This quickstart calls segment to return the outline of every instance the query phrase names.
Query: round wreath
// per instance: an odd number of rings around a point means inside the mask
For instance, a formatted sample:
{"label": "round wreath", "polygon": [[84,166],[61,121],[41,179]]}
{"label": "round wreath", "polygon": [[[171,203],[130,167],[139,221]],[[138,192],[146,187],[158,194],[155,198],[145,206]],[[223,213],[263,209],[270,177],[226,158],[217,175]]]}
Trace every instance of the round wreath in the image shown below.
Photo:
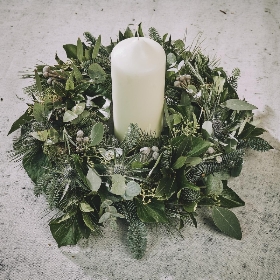
{"label": "round wreath", "polygon": [[128,27],[124,33],[119,32],[119,39],[106,47],[101,44],[101,37],[95,38],[89,32],[84,33],[86,44],[79,39],[76,45],[69,44],[63,46],[69,59],[64,63],[56,54],[57,65],[36,65],[35,74],[26,75],[35,79],[35,84],[25,88],[25,92],[32,98],[25,113],[12,125],[9,134],[20,128],[21,133],[14,143],[14,158],[22,161],[23,166],[35,185],[35,195],[45,194],[51,209],[58,209],[57,214],[49,223],[52,234],[59,246],[75,244],[82,238],[88,238],[91,232],[101,233],[101,227],[106,224],[116,225],[116,218],[127,221],[127,238],[129,247],[135,258],[141,258],[144,254],[147,243],[147,224],[161,224],[181,228],[190,223],[197,227],[196,209],[205,206],[210,207],[215,225],[224,233],[240,240],[242,235],[237,216],[227,208],[243,206],[244,202],[227,184],[229,178],[239,176],[242,167],[245,148],[263,151],[273,148],[259,136],[265,131],[254,126],[252,112],[256,107],[237,97],[237,80],[240,73],[239,69],[234,69],[231,76],[227,75],[222,67],[201,52],[198,44],[193,47],[186,47],[183,40],[172,40],[166,33],[162,38],[154,28],[149,28],[149,37],[162,45],[166,53],[167,60],[164,115],[164,124],[161,136],[157,138],[144,132],[135,123],[129,126],[125,139],[121,143],[114,137],[111,100],[110,53],[118,42],[133,36],[144,36],[140,24],[135,35]]}

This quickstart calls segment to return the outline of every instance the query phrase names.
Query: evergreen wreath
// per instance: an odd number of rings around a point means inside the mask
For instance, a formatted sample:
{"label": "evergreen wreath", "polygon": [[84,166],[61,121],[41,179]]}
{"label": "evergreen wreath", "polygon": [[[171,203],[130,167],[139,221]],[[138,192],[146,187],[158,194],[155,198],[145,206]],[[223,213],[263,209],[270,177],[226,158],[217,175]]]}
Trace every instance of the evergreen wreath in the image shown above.
{"label": "evergreen wreath", "polygon": [[59,247],[76,244],[82,238],[88,238],[91,232],[101,234],[101,227],[107,224],[116,225],[116,218],[126,221],[128,245],[134,257],[139,259],[144,255],[147,244],[147,225],[161,224],[182,229],[185,224],[193,224],[196,228],[196,209],[205,206],[211,208],[213,221],[219,230],[236,239],[241,239],[242,234],[238,219],[229,208],[243,206],[244,202],[228,185],[228,178],[238,176],[241,172],[245,150],[249,148],[259,151],[266,151],[272,148],[265,140],[259,137],[265,130],[254,125],[252,112],[256,107],[237,97],[237,80],[240,74],[239,69],[234,69],[231,76],[228,76],[218,62],[203,54],[198,44],[187,48],[183,40],[172,40],[166,33],[162,38],[154,27],[149,29],[149,37],[159,43],[165,50],[167,59],[164,116],[164,126],[160,137],[156,138],[152,135],[144,132],[135,124],[130,125],[124,140],[120,142],[113,136],[113,127],[111,99],[110,53],[117,43],[132,36],[144,36],[140,23],[137,31],[134,35],[128,27],[124,33],[119,32],[118,40],[107,46],[101,45],[101,37],[96,38],[87,32],[83,34],[87,42],[82,42],[79,37],[76,45],[68,44],[64,45],[68,60],[64,62],[56,55],[57,64],[53,66],[37,65],[34,73],[26,76],[35,80],[34,84],[25,88],[25,92],[32,100],[24,114],[12,125],[9,134],[20,128],[21,134],[14,141],[13,159],[20,161],[35,185],[35,195],[45,195],[51,209],[57,209],[56,214],[49,224],[51,232]]}

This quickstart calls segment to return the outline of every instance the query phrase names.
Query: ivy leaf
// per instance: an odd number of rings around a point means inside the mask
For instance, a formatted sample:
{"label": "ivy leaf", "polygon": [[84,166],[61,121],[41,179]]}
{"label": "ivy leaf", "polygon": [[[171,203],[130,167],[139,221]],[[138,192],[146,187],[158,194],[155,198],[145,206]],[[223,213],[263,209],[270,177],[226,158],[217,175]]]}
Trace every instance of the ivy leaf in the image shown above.
{"label": "ivy leaf", "polygon": [[223,232],[227,235],[236,239],[241,240],[242,236],[242,234],[239,222],[235,214],[229,210],[225,208],[221,207],[218,207],[214,206],[212,211],[212,215],[215,225]]}
{"label": "ivy leaf", "polygon": [[169,177],[165,176],[160,180],[155,193],[155,197],[157,197],[161,200],[165,200],[171,197],[173,193],[175,193],[177,189],[177,185],[176,176],[174,175],[173,177]]}
{"label": "ivy leaf", "polygon": [[51,221],[49,224],[51,232],[58,245],[58,247],[69,245],[75,245],[83,236],[83,234],[79,227],[79,225],[76,217],[75,216],[61,222],[59,222],[59,218]]}
{"label": "ivy leaf", "polygon": [[168,218],[166,217],[165,210],[164,201],[160,201],[153,199],[150,200],[152,201],[146,204],[143,204],[142,200],[136,198],[135,201],[137,208],[137,212],[138,216],[143,222],[152,223],[164,223],[168,222]]}
{"label": "ivy leaf", "polygon": [[229,208],[244,206],[245,204],[245,202],[230,188],[225,183],[223,187],[223,191],[222,192],[219,196],[219,199],[222,207]]}
{"label": "ivy leaf", "polygon": [[102,123],[97,123],[93,125],[91,132],[91,139],[90,146],[94,146],[99,144],[101,141],[103,137],[104,131],[104,127]]}
{"label": "ivy leaf", "polygon": [[29,109],[27,109],[24,114],[15,121],[12,125],[8,133],[8,135],[12,133],[18,129],[24,124],[30,121],[31,119],[32,121],[32,117],[30,116]]}
{"label": "ivy leaf", "polygon": [[92,54],[92,58],[93,60],[97,57],[101,43],[101,36],[99,35],[98,39],[96,41]]}
{"label": "ivy leaf", "polygon": [[77,46],[72,44],[65,44],[67,45],[63,45],[64,50],[66,51],[67,57],[67,58],[72,59],[77,59]]}
{"label": "ivy leaf", "polygon": [[82,213],[83,220],[86,226],[92,231],[96,231],[98,232],[99,230],[98,225],[95,224],[92,220],[89,213],[85,212]]}
{"label": "ivy leaf", "polygon": [[101,185],[102,181],[100,177],[93,168],[89,168],[86,178],[89,186],[91,190],[97,192]]}
{"label": "ivy leaf", "polygon": [[96,63],[94,63],[89,66],[88,71],[89,76],[96,84],[101,83],[105,81],[107,76],[106,73],[100,65]]}
{"label": "ivy leaf", "polygon": [[39,152],[37,152],[32,158],[26,157],[24,157],[22,163],[24,168],[28,175],[35,184],[36,184],[39,178],[42,177],[43,174],[45,174],[46,170],[45,168],[49,166],[49,160],[47,156],[41,151]]}
{"label": "ivy leaf", "polygon": [[242,111],[243,110],[252,110],[257,109],[257,107],[243,100],[235,99],[230,99],[221,104],[221,105],[232,110]]}
{"label": "ivy leaf", "polygon": [[116,174],[112,175],[112,186],[110,192],[117,195],[123,196],[125,193],[126,189],[125,178],[120,174]]}

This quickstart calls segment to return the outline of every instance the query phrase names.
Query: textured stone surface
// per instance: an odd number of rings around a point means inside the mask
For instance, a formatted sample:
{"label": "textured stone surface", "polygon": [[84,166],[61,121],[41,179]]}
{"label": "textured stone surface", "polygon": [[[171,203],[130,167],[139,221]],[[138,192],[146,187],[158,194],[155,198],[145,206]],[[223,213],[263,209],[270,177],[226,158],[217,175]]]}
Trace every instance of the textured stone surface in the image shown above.
{"label": "textured stone surface", "polygon": [[[0,55],[1,59],[0,76],[0,107],[1,115],[0,124],[1,144],[0,174],[1,178],[0,193],[0,279],[11,280],[55,280],[75,280],[155,279],[159,280],[208,279],[280,279],[280,247],[279,242],[280,234],[279,215],[280,201],[280,150],[279,71],[280,6],[279,1],[266,0],[228,1],[182,1],[154,0],[96,1],[50,0],[46,1],[24,0],[0,1]],[[216,56],[221,59],[221,65],[229,72],[236,67],[241,68],[241,77],[239,85],[239,95],[259,107],[257,114],[261,126],[269,130],[265,137],[276,149],[266,153],[249,152],[244,168],[240,177],[229,183],[246,202],[245,207],[234,210],[240,220],[243,232],[243,239],[239,241],[231,239],[216,231],[207,211],[201,211],[198,229],[187,227],[183,230],[184,239],[171,237],[163,231],[153,231],[149,237],[149,248],[144,258],[139,261],[132,259],[125,244],[122,229],[118,232],[105,231],[103,239],[92,237],[88,240],[80,242],[78,246],[58,248],[50,233],[47,223],[52,214],[47,209],[44,197],[34,198],[32,183],[23,170],[9,159],[7,151],[11,149],[12,140],[16,133],[6,138],[9,128],[13,122],[25,110],[22,89],[28,81],[20,79],[21,71],[32,67],[37,63],[53,63],[56,50],[63,59],[63,44],[72,43],[86,31],[90,31],[94,35],[102,34],[102,43],[108,44],[111,36],[114,40],[119,29],[124,30],[129,23],[134,29],[141,21],[145,32],[152,25],[162,34],[169,32],[175,39],[183,37],[187,27],[187,42],[191,43],[199,32],[203,32],[205,52]]]}

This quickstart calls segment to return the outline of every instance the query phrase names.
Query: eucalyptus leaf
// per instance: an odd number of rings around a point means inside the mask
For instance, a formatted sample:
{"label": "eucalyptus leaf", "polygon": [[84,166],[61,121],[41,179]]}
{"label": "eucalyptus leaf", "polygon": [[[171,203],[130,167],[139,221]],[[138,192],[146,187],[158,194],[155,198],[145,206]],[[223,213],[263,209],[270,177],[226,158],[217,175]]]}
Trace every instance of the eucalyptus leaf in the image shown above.
{"label": "eucalyptus leaf", "polygon": [[102,123],[97,123],[93,125],[91,132],[91,139],[90,146],[94,146],[99,144],[101,141],[103,137],[104,131],[104,127]]}
{"label": "eucalyptus leaf", "polygon": [[105,212],[100,218],[98,222],[100,223],[104,223],[105,222],[109,219],[111,218],[111,213],[109,212]]}
{"label": "eucalyptus leaf", "polygon": [[175,62],[176,64],[176,58],[175,54],[171,53],[168,53],[167,56],[167,63],[170,65],[174,64]]}
{"label": "eucalyptus leaf", "polygon": [[225,101],[222,105],[232,110],[238,110],[236,111],[247,110],[252,110],[257,109],[257,107],[243,100],[235,99],[230,99],[226,101]]}
{"label": "eucalyptus leaf", "polygon": [[85,102],[82,102],[77,104],[72,108],[72,112],[76,114],[76,115],[80,115],[84,110],[85,108],[85,104],[86,106]]}
{"label": "eucalyptus leaf", "polygon": [[93,168],[89,168],[88,171],[86,178],[89,186],[91,190],[97,192],[101,185],[102,181],[100,177]]}
{"label": "eucalyptus leaf", "polygon": [[126,188],[125,177],[120,174],[116,174],[112,175],[112,186],[110,192],[117,195],[123,196],[125,194]]}
{"label": "eucalyptus leaf", "polygon": [[126,197],[131,197],[129,198],[136,196],[141,193],[141,188],[139,184],[138,183],[134,181],[129,181],[131,182],[128,182],[126,187],[125,194]]}
{"label": "eucalyptus leaf", "polygon": [[239,222],[235,214],[229,210],[225,208],[221,207],[218,207],[214,206],[212,211],[212,215],[215,225],[223,232],[229,236],[230,236],[239,240],[241,240],[242,236],[242,234]]}
{"label": "eucalyptus leaf", "polygon": [[211,121],[205,121],[202,125],[202,129],[203,129],[211,136],[213,134],[213,130],[212,123]]}
{"label": "eucalyptus leaf", "polygon": [[77,118],[79,116],[73,112],[69,110],[67,110],[64,114],[63,118],[63,122],[69,122]]}

